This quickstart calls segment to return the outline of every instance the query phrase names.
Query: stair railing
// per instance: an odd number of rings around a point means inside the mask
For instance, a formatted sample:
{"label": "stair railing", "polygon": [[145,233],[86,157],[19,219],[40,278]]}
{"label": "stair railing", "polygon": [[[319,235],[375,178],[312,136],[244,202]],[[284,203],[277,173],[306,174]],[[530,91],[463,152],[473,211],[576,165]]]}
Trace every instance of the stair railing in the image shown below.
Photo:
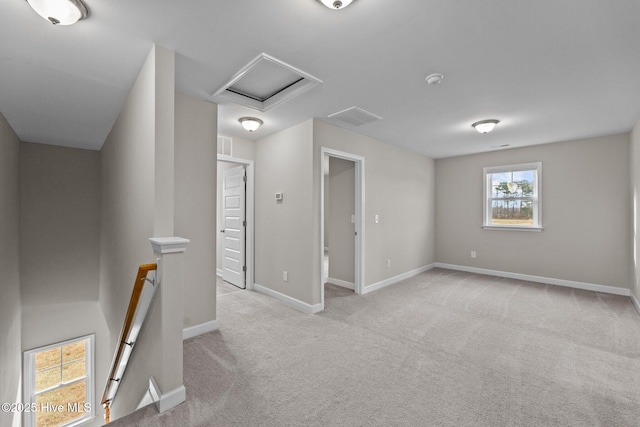
{"label": "stair railing", "polygon": [[157,287],[155,273],[152,278],[147,277],[150,272],[157,272],[157,264],[144,264],[139,266],[133,289],[126,314],[123,327],[121,331],[116,351],[113,358],[101,402],[105,411],[105,422],[110,423],[110,408],[117,393],[121,381],[123,377],[137,338],[148,312]]}

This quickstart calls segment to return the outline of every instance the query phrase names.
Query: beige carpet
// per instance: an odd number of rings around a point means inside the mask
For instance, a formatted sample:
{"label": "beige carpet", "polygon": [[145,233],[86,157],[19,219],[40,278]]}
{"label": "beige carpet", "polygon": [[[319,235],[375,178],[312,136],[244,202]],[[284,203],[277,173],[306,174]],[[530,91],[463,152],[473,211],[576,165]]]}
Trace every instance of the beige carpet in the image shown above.
{"label": "beige carpet", "polygon": [[161,415],[152,407],[144,408],[112,425],[167,426],[640,426],[640,318],[628,298],[500,278],[436,269],[361,297],[330,284],[326,289],[326,310],[318,315],[306,315],[267,296],[248,291],[225,292],[218,297],[219,330],[185,342],[185,379],[187,402]]}

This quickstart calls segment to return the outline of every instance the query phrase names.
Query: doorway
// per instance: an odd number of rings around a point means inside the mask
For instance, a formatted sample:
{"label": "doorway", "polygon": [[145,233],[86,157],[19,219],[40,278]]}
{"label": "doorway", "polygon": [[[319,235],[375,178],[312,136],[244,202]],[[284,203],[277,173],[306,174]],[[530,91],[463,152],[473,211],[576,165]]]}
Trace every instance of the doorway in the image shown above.
{"label": "doorway", "polygon": [[243,289],[253,290],[254,275],[254,164],[252,160],[241,159],[225,155],[218,154],[217,213],[217,227],[218,231],[216,253],[216,274],[226,282]]}
{"label": "doorway", "polygon": [[353,290],[358,294],[362,293],[364,276],[363,271],[364,196],[364,157],[323,147],[321,151],[322,164],[320,184],[321,212],[321,281],[321,309],[324,309],[325,297],[325,286],[327,282]]}

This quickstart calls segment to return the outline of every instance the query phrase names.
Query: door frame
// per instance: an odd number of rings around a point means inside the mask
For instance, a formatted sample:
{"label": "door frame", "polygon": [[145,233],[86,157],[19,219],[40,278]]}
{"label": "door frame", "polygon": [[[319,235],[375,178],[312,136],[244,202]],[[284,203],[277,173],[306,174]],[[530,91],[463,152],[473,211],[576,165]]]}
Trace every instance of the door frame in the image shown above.
{"label": "door frame", "polygon": [[364,289],[364,230],[365,208],[365,158],[357,155],[329,148],[321,146],[320,189],[320,262],[321,310],[324,310],[325,304],[325,299],[324,284],[326,280],[324,272],[324,229],[325,225],[324,210],[325,201],[324,192],[324,165],[325,157],[333,157],[351,161],[355,163],[355,232],[355,243],[354,290],[356,294],[362,294]]}
{"label": "door frame", "polygon": [[[245,203],[247,227],[245,231],[245,261],[247,269],[245,279],[245,286],[247,290],[254,290],[254,211],[254,161],[221,154],[217,154],[217,161],[237,164],[246,166],[247,185],[246,186],[246,205]],[[216,239],[218,238],[218,234],[216,234]]]}

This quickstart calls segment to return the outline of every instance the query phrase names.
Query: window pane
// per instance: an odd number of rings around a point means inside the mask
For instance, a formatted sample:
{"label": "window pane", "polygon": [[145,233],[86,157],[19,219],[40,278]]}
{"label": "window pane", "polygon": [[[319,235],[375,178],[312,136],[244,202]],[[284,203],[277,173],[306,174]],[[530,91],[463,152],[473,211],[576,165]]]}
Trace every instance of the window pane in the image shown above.
{"label": "window pane", "polygon": [[38,410],[36,414],[36,427],[54,427],[82,417],[86,415],[84,411],[84,404],[86,400],[86,381],[79,381],[79,382],[66,386],[36,396],[36,406]]}
{"label": "window pane", "polygon": [[74,362],[69,363],[62,366],[62,382],[68,382],[78,378],[81,378],[85,376],[85,360],[79,360]]}
{"label": "window pane", "polygon": [[490,175],[491,189],[491,198],[506,198],[528,196],[532,196],[534,192],[535,171],[531,170],[526,171],[521,171],[505,173],[496,173]]}
{"label": "window pane", "polygon": [[61,347],[57,347],[47,350],[36,353],[35,358],[35,367],[36,371],[38,371],[60,365],[61,357]]}
{"label": "window pane", "polygon": [[47,369],[40,371],[36,372],[36,376],[35,380],[36,384],[36,392],[55,386],[59,384],[61,379],[61,371],[60,366],[55,366],[57,367]]}
{"label": "window pane", "polygon": [[73,343],[62,347],[62,363],[65,363],[85,358],[85,341],[78,341],[80,342]]}
{"label": "window pane", "polygon": [[492,213],[491,224],[494,225],[533,225],[533,202],[530,200],[491,200],[491,215]]}

